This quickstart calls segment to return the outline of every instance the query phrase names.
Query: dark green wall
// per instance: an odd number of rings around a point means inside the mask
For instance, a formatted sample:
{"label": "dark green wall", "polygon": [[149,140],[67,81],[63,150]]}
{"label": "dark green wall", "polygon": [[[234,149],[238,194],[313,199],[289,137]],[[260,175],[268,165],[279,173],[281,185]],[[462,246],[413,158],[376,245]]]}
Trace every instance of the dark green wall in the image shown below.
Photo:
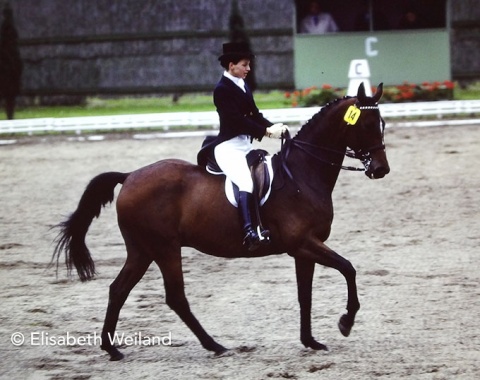
{"label": "dark green wall", "polygon": [[[231,0],[198,0],[194,1],[152,0],[11,0],[21,41],[21,52],[25,67],[23,82],[24,94],[38,95],[71,94],[102,94],[151,93],[212,90],[223,70],[216,59],[221,53],[222,45],[227,39]],[[288,0],[242,0],[239,5],[252,46],[257,56],[257,81],[260,88],[284,88],[292,86],[292,19],[294,12],[294,3]]]}
{"label": "dark green wall", "polygon": [[[20,38],[20,52],[24,62],[23,91],[26,95],[78,94],[83,95],[103,94],[166,93],[186,91],[211,91],[222,71],[216,59],[228,34],[228,21],[232,0],[9,0],[14,12],[15,21]],[[261,89],[294,87],[294,52],[295,0],[237,0],[257,58],[257,81]],[[480,0],[450,0],[450,56],[453,79],[480,80]]]}

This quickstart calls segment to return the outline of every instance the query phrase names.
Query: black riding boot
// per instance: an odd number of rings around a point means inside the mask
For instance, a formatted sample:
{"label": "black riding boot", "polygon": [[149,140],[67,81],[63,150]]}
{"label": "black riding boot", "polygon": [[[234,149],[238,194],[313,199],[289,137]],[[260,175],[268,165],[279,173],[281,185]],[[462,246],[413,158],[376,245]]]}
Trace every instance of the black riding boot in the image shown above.
{"label": "black riding boot", "polygon": [[269,243],[269,231],[267,230],[262,231],[260,237],[254,229],[252,224],[251,211],[251,207],[253,204],[253,195],[250,193],[241,191],[239,194],[238,208],[242,219],[243,227],[245,235],[243,243],[248,249],[250,251],[256,250],[262,243]]}

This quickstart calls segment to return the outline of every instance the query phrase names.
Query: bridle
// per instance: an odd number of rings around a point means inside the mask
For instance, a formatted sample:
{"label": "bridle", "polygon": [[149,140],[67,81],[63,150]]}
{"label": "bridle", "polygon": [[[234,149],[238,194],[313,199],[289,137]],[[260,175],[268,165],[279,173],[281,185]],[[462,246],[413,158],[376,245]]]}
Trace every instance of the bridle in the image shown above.
{"label": "bridle", "polygon": [[[365,149],[349,150],[344,154],[348,157],[354,158],[360,160],[364,166],[363,170],[358,171],[364,171],[368,170],[370,164],[372,159],[371,154],[376,151],[385,149],[384,137],[385,129],[385,122],[380,115],[380,120],[382,128],[381,129],[382,143],[370,147]],[[374,104],[376,105],[362,106],[357,102],[355,105],[359,110],[379,110],[378,102]]]}
{"label": "bridle", "polygon": [[[380,117],[382,128],[382,143],[365,149],[360,149],[356,150],[348,148],[346,151],[342,151],[313,144],[304,141],[292,139],[288,130],[286,136],[282,136],[280,156],[283,169],[289,178],[294,181],[293,176],[287,164],[287,160],[293,147],[295,147],[316,160],[328,165],[338,167],[343,170],[356,171],[367,171],[372,160],[372,153],[376,151],[385,149],[384,138],[385,124],[384,119]],[[362,162],[363,167],[347,166],[330,161],[322,157],[317,154],[317,150],[326,151],[351,158],[357,159]],[[378,104],[365,106],[360,106],[358,102],[354,105],[360,110],[379,110]]]}

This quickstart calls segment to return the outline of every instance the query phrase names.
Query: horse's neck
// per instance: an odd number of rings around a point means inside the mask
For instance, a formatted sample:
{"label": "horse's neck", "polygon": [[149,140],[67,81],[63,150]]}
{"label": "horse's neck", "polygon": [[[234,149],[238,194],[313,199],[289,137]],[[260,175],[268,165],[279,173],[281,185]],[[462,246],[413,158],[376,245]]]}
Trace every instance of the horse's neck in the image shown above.
{"label": "horse's neck", "polygon": [[323,147],[337,148],[340,144],[340,148],[344,142],[344,136],[345,134],[343,118],[349,106],[355,102],[355,98],[343,98],[335,101],[325,106],[322,110],[312,117],[312,119],[304,126],[296,137]]}
{"label": "horse's neck", "polygon": [[294,163],[292,166],[293,177],[297,179],[298,183],[303,183],[313,190],[332,193],[340,172],[344,157],[341,152],[345,152],[345,147],[332,146],[335,151],[330,152],[324,149],[318,149],[310,148],[310,153],[296,149],[292,152],[290,162]]}
{"label": "horse's neck", "polygon": [[343,162],[346,149],[345,133],[342,120],[343,116],[342,111],[344,107],[339,104],[331,106],[324,114],[320,114],[314,117],[299,133],[294,139],[299,142],[298,146],[304,146],[305,150],[298,147],[292,148],[292,156],[289,161],[294,166],[296,171],[302,174],[303,179],[310,187],[332,192],[338,177]]}

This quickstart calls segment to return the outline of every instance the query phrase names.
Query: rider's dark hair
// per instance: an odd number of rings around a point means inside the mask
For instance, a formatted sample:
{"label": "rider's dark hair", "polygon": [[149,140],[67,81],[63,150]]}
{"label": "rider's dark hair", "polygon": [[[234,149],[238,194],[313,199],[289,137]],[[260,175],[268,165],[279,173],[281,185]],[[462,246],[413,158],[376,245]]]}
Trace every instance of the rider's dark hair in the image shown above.
{"label": "rider's dark hair", "polygon": [[238,56],[232,57],[233,56],[229,56],[221,59],[220,62],[221,66],[227,70],[228,72],[229,64],[231,61],[233,64],[237,64],[239,62],[243,59],[252,59],[249,57]]}

